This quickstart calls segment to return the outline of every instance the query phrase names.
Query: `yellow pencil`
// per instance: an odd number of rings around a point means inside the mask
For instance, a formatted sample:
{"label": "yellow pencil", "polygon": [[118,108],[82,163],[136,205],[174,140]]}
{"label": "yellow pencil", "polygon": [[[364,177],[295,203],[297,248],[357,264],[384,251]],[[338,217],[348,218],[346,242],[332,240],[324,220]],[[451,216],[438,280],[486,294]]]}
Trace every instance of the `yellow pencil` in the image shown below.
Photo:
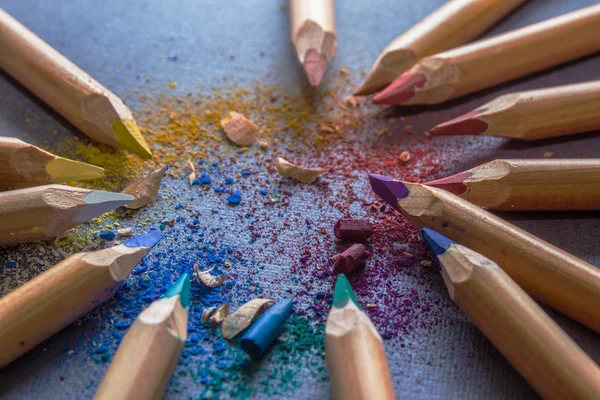
{"label": "yellow pencil", "polygon": [[69,229],[98,216],[106,212],[124,205],[134,200],[134,196],[125,194],[71,187],[55,184],[23,189],[19,189],[0,193],[0,246],[54,238]]}
{"label": "yellow pencil", "polygon": [[600,399],[600,369],[582,350],[498,265],[480,254],[458,244],[431,229],[423,228],[423,236],[439,268],[451,298],[518,371],[544,399]]}
{"label": "yellow pencil", "polygon": [[122,244],[98,251],[74,254],[13,291],[0,299],[0,365],[0,369],[40,343],[61,330],[80,317],[112,297],[120,285],[138,263],[162,237],[157,229],[146,234],[135,237]]}
{"label": "yellow pencil", "polygon": [[138,128],[130,111],[122,100],[91,77],[1,9],[0,10],[0,67],[84,133],[95,140],[116,147],[125,149],[145,159],[151,157],[151,152]]}
{"label": "yellow pencil", "polygon": [[32,145],[15,138],[0,137],[0,188],[20,188],[52,183],[61,183],[76,180],[96,179],[104,175],[103,168],[57,156]]}
{"label": "yellow pencil", "polygon": [[108,400],[159,399],[163,397],[169,379],[181,355],[187,336],[187,326],[190,290],[190,280],[188,274],[183,274],[179,279],[165,294],[162,298],[154,302],[140,314],[123,339],[115,356],[95,396],[95,400]]}

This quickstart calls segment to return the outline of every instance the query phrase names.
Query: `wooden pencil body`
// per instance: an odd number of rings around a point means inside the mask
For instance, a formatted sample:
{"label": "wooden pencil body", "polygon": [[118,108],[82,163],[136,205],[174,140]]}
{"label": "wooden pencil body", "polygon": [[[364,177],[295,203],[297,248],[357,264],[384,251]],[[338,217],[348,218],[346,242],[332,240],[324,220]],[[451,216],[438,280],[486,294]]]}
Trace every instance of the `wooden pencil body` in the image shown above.
{"label": "wooden pencil body", "polygon": [[55,110],[84,133],[97,141],[116,147],[126,139],[117,137],[115,133],[115,124],[136,125],[129,110],[120,99],[9,15],[0,8],[0,44],[2,48],[0,55],[0,67]]}
{"label": "wooden pencil body", "polygon": [[[119,256],[111,249],[107,249],[97,253],[82,253],[71,256],[0,299],[0,369],[6,365],[65,327],[111,297],[125,278],[103,262]],[[132,250],[132,257],[141,257]]]}
{"label": "wooden pencil body", "polygon": [[185,344],[187,328],[187,310],[182,309],[178,297],[166,299],[173,311],[162,321],[145,320],[141,314],[131,327],[123,339],[115,356],[95,396],[95,400],[138,400],[159,399],[163,398],[169,378],[177,364]]}
{"label": "wooden pencil body", "polygon": [[435,104],[495,85],[600,51],[600,36],[597,29],[600,24],[600,4],[590,7],[487,39],[463,46],[423,59],[408,73],[413,74],[423,73],[427,75],[427,82],[422,90],[417,90],[412,98],[402,103],[403,105],[418,104]]}
{"label": "wooden pencil body", "polygon": [[[333,0],[290,0],[290,12],[291,32],[292,42],[296,47],[300,63],[303,63],[305,54],[311,47],[317,43],[319,44],[319,53],[327,57],[327,61],[331,61],[335,55],[337,48],[336,29],[335,25],[334,4]],[[313,36],[308,35],[307,32],[312,32]]]}
{"label": "wooden pencil body", "polygon": [[83,221],[76,222],[78,214],[80,208],[86,205],[84,198],[92,190],[55,185],[47,185],[32,188],[15,190],[0,193],[0,236],[0,245],[5,245],[53,238]]}
{"label": "wooden pencil body", "polygon": [[407,219],[417,228],[427,227],[439,232],[457,242],[480,253],[496,262],[524,289],[535,298],[600,333],[600,269],[552,245],[468,202],[453,194],[437,188],[405,183],[410,195],[398,200],[398,206]]}
{"label": "wooden pencil body", "polygon": [[396,399],[388,368],[382,340],[372,323],[365,314],[351,302],[344,308],[340,309],[332,308],[326,325],[325,348],[330,380],[332,387],[333,398],[341,400]]}
{"label": "wooden pencil body", "polygon": [[542,309],[496,264],[476,253],[462,246],[451,246],[449,250],[441,256],[442,274],[452,298],[486,336],[544,399],[600,399],[600,369]]}
{"label": "wooden pencil body", "polygon": [[0,137],[0,167],[0,188],[13,187],[17,187],[25,181],[41,184],[50,183],[54,181],[52,176],[46,169],[46,164],[56,158],[49,153],[44,153],[39,151],[34,147],[27,144],[17,139]]}
{"label": "wooden pencil body", "polygon": [[498,136],[516,138],[523,140],[536,140],[598,130],[600,129],[600,80],[582,83],[522,92],[504,95],[480,108],[483,112],[476,118],[489,123],[488,129],[482,135]]}
{"label": "wooden pencil body", "polygon": [[468,189],[461,197],[475,204],[492,209],[501,210],[600,210],[600,159],[545,159],[541,160],[496,160],[470,170],[472,176],[463,182]]}

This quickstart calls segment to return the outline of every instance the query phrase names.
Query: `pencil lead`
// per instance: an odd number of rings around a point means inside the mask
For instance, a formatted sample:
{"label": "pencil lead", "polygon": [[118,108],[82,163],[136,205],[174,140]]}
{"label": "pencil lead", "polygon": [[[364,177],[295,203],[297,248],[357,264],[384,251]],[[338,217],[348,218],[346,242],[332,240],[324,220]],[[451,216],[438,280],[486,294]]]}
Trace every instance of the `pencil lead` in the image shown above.
{"label": "pencil lead", "polygon": [[373,102],[376,104],[382,104],[399,105],[411,99],[415,96],[416,90],[422,88],[427,82],[427,76],[422,73],[410,74],[412,73],[405,73],[399,77],[386,88],[373,98]]}
{"label": "pencil lead", "polygon": [[467,187],[464,183],[464,181],[472,177],[472,173],[468,171],[466,171],[447,177],[435,180],[430,182],[424,183],[424,185],[439,188],[447,191],[459,196],[467,191]]}
{"label": "pencil lead", "polygon": [[362,309],[356,298],[351,286],[347,278],[342,274],[337,274],[336,281],[334,290],[333,303],[333,307],[338,308],[344,308],[349,301],[352,301],[358,308],[362,310]]}
{"label": "pencil lead", "polygon": [[369,179],[372,189],[375,193],[379,197],[395,209],[398,209],[397,199],[408,197],[409,192],[406,186],[402,182],[390,177],[376,174],[369,174]]}
{"label": "pencil lead", "polygon": [[133,248],[140,247],[151,248],[163,237],[158,229],[153,229],[148,232],[144,234],[136,236],[123,243],[126,247]]}
{"label": "pencil lead", "polygon": [[434,262],[438,270],[441,271],[442,270],[439,259],[439,256],[443,255],[452,245],[456,243],[443,235],[431,229],[427,228],[423,228],[421,231],[424,240],[432,256],[433,256]]}
{"label": "pencil lead", "polygon": [[306,51],[304,56],[303,67],[309,82],[313,86],[318,86],[320,83],[324,75],[329,63],[324,55],[320,54],[314,49],[310,49]]}
{"label": "pencil lead", "polygon": [[149,159],[152,157],[152,153],[144,139],[137,125],[133,119],[125,118],[126,119],[112,121],[112,129],[118,141],[118,146],[131,152],[137,155],[143,159]]}
{"label": "pencil lead", "polygon": [[475,110],[451,120],[438,125],[430,131],[431,135],[437,136],[448,135],[478,135],[484,133],[489,127],[488,123],[475,117],[481,114],[481,110]]}
{"label": "pencil lead", "polygon": [[83,199],[85,203],[78,211],[78,213],[74,216],[73,221],[79,223],[85,222],[96,217],[126,204],[135,199],[132,195],[95,190],[85,195]]}
{"label": "pencil lead", "polygon": [[46,165],[46,170],[55,183],[66,182],[72,180],[96,179],[104,176],[104,169],[93,165],[60,157],[56,157],[55,159],[49,161]]}
{"label": "pencil lead", "polygon": [[190,279],[188,274],[184,272],[180,277],[172,286],[161,298],[168,298],[176,296],[179,296],[179,299],[182,306],[184,308],[188,307],[189,303],[190,295]]}

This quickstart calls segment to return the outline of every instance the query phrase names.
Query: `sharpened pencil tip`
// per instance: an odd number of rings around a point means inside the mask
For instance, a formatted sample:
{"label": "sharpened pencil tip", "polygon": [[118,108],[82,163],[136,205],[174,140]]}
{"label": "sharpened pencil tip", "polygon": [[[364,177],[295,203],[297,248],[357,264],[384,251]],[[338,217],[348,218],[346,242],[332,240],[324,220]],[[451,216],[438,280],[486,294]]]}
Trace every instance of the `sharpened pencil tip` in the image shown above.
{"label": "sharpened pencil tip", "polygon": [[99,216],[109,211],[125,205],[135,199],[133,196],[125,194],[95,190],[88,193],[83,197],[84,205],[79,208],[77,214],[72,219],[73,222],[82,223]]}
{"label": "sharpened pencil tip", "polygon": [[369,174],[369,179],[373,192],[392,207],[397,210],[398,208],[397,200],[408,196],[409,192],[406,186],[402,182],[390,177],[376,174]]}
{"label": "sharpened pencil tip", "polygon": [[351,286],[347,278],[342,274],[337,274],[336,281],[334,290],[333,303],[333,307],[337,308],[341,308],[345,307],[348,301],[352,301],[360,309],[362,309],[356,298]]}
{"label": "sharpened pencil tip", "polygon": [[146,233],[132,238],[124,243],[123,244],[128,247],[132,248],[139,247],[151,248],[163,237],[158,229],[153,229]]}
{"label": "sharpened pencil tip", "polygon": [[119,147],[129,151],[143,159],[149,159],[152,157],[152,153],[141,133],[134,120],[130,119],[123,119],[123,120],[112,121],[112,128],[114,133],[117,138]]}
{"label": "sharpened pencil tip", "polygon": [[180,277],[172,286],[161,298],[167,298],[171,297],[178,296],[181,304],[183,308],[188,307],[190,298],[190,279],[188,274],[184,272]]}
{"label": "sharpened pencil tip", "polygon": [[416,93],[416,89],[422,88],[427,82],[427,76],[422,73],[410,74],[412,73],[406,73],[399,77],[386,88],[373,98],[373,102],[376,104],[400,105],[413,98]]}
{"label": "sharpened pencil tip", "polygon": [[46,170],[56,184],[57,183],[66,182],[72,180],[82,180],[99,178],[104,176],[104,169],[93,165],[60,157],[57,157],[46,164]]}
{"label": "sharpened pencil tip", "polygon": [[474,118],[482,113],[475,111],[471,111],[471,112],[436,126],[430,132],[432,136],[453,135],[478,135],[484,133],[489,127],[488,122]]}
{"label": "sharpened pencil tip", "polygon": [[318,86],[320,83],[324,75],[329,63],[328,62],[324,55],[319,54],[315,49],[310,49],[306,51],[304,56],[303,67],[309,82],[313,86]]}
{"label": "sharpened pencil tip", "polygon": [[424,183],[424,185],[439,188],[447,191],[459,196],[467,191],[467,187],[464,183],[464,181],[472,177],[472,172],[466,171],[448,177],[435,180],[430,182]]}
{"label": "sharpened pencil tip", "polygon": [[443,255],[455,242],[443,235],[429,228],[423,228],[421,232],[427,247],[434,258],[435,263],[437,268],[441,271],[441,266],[439,262],[439,256]]}

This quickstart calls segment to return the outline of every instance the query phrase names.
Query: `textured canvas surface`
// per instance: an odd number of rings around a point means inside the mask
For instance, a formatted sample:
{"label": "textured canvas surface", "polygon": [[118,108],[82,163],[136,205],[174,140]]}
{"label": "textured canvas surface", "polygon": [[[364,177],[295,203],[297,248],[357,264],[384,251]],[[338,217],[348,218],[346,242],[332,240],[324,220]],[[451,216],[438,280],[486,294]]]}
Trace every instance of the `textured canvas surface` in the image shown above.
{"label": "textured canvas surface", "polygon": [[[220,86],[224,77],[243,86],[263,79],[300,86],[305,80],[297,66],[289,39],[287,10],[277,2],[262,0],[227,1],[147,0],[88,2],[67,1],[1,0],[0,6],[122,98],[142,87],[146,76],[164,87],[173,80],[178,86],[170,91],[179,95]],[[391,332],[376,321],[379,329],[387,332],[385,344],[398,398],[446,399],[497,399],[536,398],[535,392],[451,302],[442,281],[433,271],[408,272],[388,250],[374,253],[372,262],[389,267],[391,276],[358,300],[375,303],[403,329]],[[256,281],[263,295],[278,298],[293,295],[302,288],[296,278],[304,273],[294,269],[306,246],[312,246],[314,263],[335,254],[337,248],[331,233],[334,221],[345,214],[322,199],[342,196],[350,187],[368,203],[375,201],[362,171],[357,171],[350,185],[330,178],[327,190],[319,184],[309,187],[290,183],[278,184],[279,191],[288,193],[286,208],[263,207],[250,179],[241,186],[244,199],[257,207],[235,208],[223,206],[223,196],[208,194],[190,203],[202,216],[200,224],[206,232],[204,240],[226,259],[231,248],[236,255],[236,281]],[[123,319],[118,298],[95,311],[93,316],[76,322],[0,372],[0,397],[14,399],[70,399],[91,398],[108,364],[100,361],[88,350],[98,346],[97,340],[106,340],[112,316]],[[339,51],[324,81],[344,66],[358,82],[361,70],[368,70],[377,54],[390,40],[438,7],[443,1],[339,0],[336,4]],[[597,132],[535,143],[519,143],[491,138],[451,138],[433,145],[438,152],[457,155],[442,171],[445,176],[495,158],[541,157],[545,152],[557,157],[600,157],[600,137]],[[231,398],[228,388],[235,383],[252,388],[254,398],[330,398],[323,358],[318,348],[306,352],[306,358],[315,360],[286,366],[293,378],[281,372],[286,361],[269,356],[234,381],[225,379],[225,389],[213,392],[213,398]],[[600,56],[593,56],[438,107],[394,111],[420,132],[506,92],[598,79]],[[0,136],[15,136],[41,146],[74,134],[74,129],[6,75],[0,73]],[[599,266],[600,213],[504,213],[500,216],[593,264]],[[173,227],[146,260],[147,271],[131,277],[131,289],[143,284],[145,277],[175,278],[182,269],[189,268],[198,248],[186,241],[186,227]],[[50,243],[35,247],[21,246],[0,250],[0,296],[5,294],[40,272],[37,259],[50,266],[64,258]],[[489,32],[488,36],[596,3],[591,0],[532,0]],[[175,217],[177,204],[197,195],[183,179],[166,179],[159,202],[126,221],[126,225],[143,230],[140,221]],[[178,369],[166,395],[170,400],[207,397],[207,386],[188,372],[192,369],[200,374],[210,354],[191,354]],[[600,363],[600,341],[595,333],[550,310],[550,314],[595,361]],[[432,314],[401,317],[392,297],[412,289],[433,306]],[[273,179],[248,156],[231,165],[208,168],[215,177],[254,169],[255,179]],[[348,137],[348,146],[358,148],[375,137],[373,132],[355,132]],[[228,298],[235,306],[254,295],[234,289]],[[357,217],[371,216],[357,200],[345,213]],[[300,296],[295,308],[312,316],[308,296]],[[330,282],[316,279],[309,294],[330,290]],[[248,224],[265,233],[265,237],[251,241]],[[134,113],[141,108],[135,96],[126,99]],[[407,136],[398,147],[409,148],[418,138]],[[206,294],[196,289],[191,302],[202,303]],[[278,227],[278,241],[266,240],[274,227]],[[311,241],[323,228],[330,237]],[[295,384],[276,386],[287,379]],[[370,157],[370,150],[365,147],[364,156]],[[17,259],[17,269],[8,265]],[[418,262],[408,268],[420,269]],[[416,161],[414,168],[425,168]],[[407,243],[389,243],[401,247]]]}

